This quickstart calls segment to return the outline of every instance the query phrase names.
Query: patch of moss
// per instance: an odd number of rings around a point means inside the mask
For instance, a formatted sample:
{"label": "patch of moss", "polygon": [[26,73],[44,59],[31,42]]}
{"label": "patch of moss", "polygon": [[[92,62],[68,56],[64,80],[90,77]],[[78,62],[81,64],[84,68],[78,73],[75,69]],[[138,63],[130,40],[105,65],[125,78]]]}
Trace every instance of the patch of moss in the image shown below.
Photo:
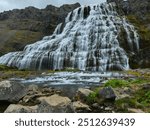
{"label": "patch of moss", "polygon": [[149,79],[139,78],[132,80],[130,82],[131,85],[139,85],[147,83],[149,83],[150,81]]}
{"label": "patch of moss", "polygon": [[135,109],[139,108],[141,109],[144,107],[138,102],[137,101],[135,98],[127,98],[129,97],[121,99],[120,99],[116,101],[114,105],[115,105],[115,108],[117,112],[128,112],[128,108],[137,108]]}
{"label": "patch of moss", "polygon": [[150,107],[150,91],[144,90],[140,90],[142,89],[138,90],[135,97],[136,97],[137,101],[143,105],[145,107]]}
{"label": "patch of moss", "polygon": [[150,74],[149,69],[147,72],[145,69],[145,72],[142,72],[133,70],[129,70],[124,73],[126,73],[130,75],[136,76],[137,77],[150,78]]}
{"label": "patch of moss", "polygon": [[104,84],[104,87],[106,87],[110,86],[114,88],[119,87],[128,87],[129,86],[129,82],[125,80],[117,79],[112,79],[108,81]]}
{"label": "patch of moss", "polygon": [[11,78],[28,78],[32,76],[33,74],[33,76],[37,76],[38,75],[42,73],[38,71],[21,70],[19,70],[16,68],[9,67],[2,65],[0,65],[0,81],[5,80]]}
{"label": "patch of moss", "polygon": [[11,70],[15,70],[17,68],[14,68],[3,65],[0,64],[0,71]]}
{"label": "patch of moss", "polygon": [[96,87],[93,91],[93,92],[89,94],[86,100],[88,104],[92,104],[96,102],[99,103],[99,97],[98,99],[99,93],[99,91],[103,88],[101,87]]}
{"label": "patch of moss", "polygon": [[89,97],[88,95],[86,102],[87,100],[88,104],[92,104],[96,102],[97,102],[98,92],[94,92],[90,94],[89,93]]}

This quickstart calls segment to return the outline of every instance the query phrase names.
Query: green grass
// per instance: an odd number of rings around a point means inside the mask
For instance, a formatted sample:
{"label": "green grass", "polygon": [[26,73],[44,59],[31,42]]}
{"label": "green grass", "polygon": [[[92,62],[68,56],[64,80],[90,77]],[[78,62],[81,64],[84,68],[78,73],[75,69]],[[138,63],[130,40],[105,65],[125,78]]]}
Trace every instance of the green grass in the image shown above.
{"label": "green grass", "polygon": [[119,87],[128,87],[129,86],[129,82],[125,80],[117,79],[112,79],[108,81],[104,84],[104,87],[109,87],[110,86],[114,88]]}
{"label": "green grass", "polygon": [[31,76],[32,75],[36,75],[34,76],[41,74],[41,72],[37,71],[22,70],[18,70],[17,68],[13,67],[9,67],[4,65],[0,65],[0,81],[5,80],[11,78],[27,78]]}
{"label": "green grass", "polygon": [[137,101],[145,107],[150,107],[150,91],[144,90],[139,90],[138,92],[137,90],[136,97]]}
{"label": "green grass", "polygon": [[115,102],[115,107],[117,111],[124,112],[128,112],[127,109],[128,108],[142,109],[142,110],[146,112],[150,112],[150,90],[146,90],[141,89],[137,90],[131,98],[127,97],[129,98],[126,98],[120,99]]}
{"label": "green grass", "polygon": [[99,93],[98,95],[99,91],[99,88],[97,88],[94,92],[90,93],[86,100],[88,104],[92,104],[98,101],[98,97]]}
{"label": "green grass", "polygon": [[131,98],[125,97],[127,98],[120,99],[116,101],[114,105],[115,105],[115,109],[119,112],[128,112],[128,108],[143,109],[143,106],[138,102],[136,98]]}

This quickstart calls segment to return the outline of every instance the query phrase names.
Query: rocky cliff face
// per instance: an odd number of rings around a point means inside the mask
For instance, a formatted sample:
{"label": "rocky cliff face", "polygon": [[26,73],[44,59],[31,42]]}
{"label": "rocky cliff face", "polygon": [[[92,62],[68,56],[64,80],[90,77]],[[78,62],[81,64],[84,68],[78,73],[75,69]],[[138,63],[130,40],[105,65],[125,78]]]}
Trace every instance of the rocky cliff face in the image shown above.
{"label": "rocky cliff face", "polygon": [[[139,53],[137,53],[133,54],[129,53],[130,61],[130,66],[133,68],[149,68],[150,66],[150,0],[114,0],[107,0],[108,3],[113,2],[115,2],[118,6],[118,11],[121,15],[125,15],[125,16],[129,21],[131,23],[135,26],[140,36],[140,49]],[[125,39],[122,37],[125,35],[122,35],[121,39]],[[122,43],[126,41],[124,40],[122,40]],[[128,49],[126,48],[125,48],[126,50]]]}
{"label": "rocky cliff face", "polygon": [[71,11],[80,6],[79,2],[75,4],[69,5],[64,5],[60,7],[59,8],[51,5],[49,5],[44,9],[39,9],[32,7],[28,7],[24,9],[18,10],[20,9],[15,9],[11,11],[7,11],[0,13],[0,55],[4,54],[8,52],[13,51],[22,50],[26,44],[29,44],[34,42],[40,40],[43,36],[52,34],[52,33],[57,25],[58,24],[64,21],[67,14]]}

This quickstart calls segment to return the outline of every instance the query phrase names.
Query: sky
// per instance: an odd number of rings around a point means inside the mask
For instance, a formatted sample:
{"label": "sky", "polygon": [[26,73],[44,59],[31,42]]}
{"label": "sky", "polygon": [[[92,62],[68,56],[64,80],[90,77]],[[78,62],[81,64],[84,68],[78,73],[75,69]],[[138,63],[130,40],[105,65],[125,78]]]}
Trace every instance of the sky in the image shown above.
{"label": "sky", "polygon": [[59,7],[60,6],[64,4],[69,4],[78,2],[82,5],[93,4],[107,1],[105,0],[0,0],[0,12],[6,11],[8,10],[17,9],[15,8],[19,9],[24,8],[29,6],[33,6],[39,8],[45,8],[46,6],[51,4]]}

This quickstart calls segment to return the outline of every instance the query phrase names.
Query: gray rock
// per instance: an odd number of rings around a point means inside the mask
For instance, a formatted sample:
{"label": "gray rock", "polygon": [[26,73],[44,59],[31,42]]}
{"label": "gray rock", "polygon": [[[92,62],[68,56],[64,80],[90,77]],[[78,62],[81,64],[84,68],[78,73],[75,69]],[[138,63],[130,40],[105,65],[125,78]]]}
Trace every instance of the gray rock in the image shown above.
{"label": "gray rock", "polygon": [[114,91],[116,96],[116,100],[122,99],[125,98],[130,98],[133,92],[131,88],[126,87],[124,88],[115,88]]}
{"label": "gray rock", "polygon": [[42,113],[61,113],[72,112],[71,107],[71,101],[68,97],[64,97],[54,94],[56,95],[54,95],[47,97],[41,97],[37,99],[41,102],[38,106],[37,112]]}
{"label": "gray rock", "polygon": [[89,94],[93,92],[94,91],[92,91],[88,89],[83,88],[79,88],[76,94],[76,98],[79,100],[84,101],[89,95]]}
{"label": "gray rock", "polygon": [[18,104],[12,104],[10,105],[9,105],[7,109],[6,109],[4,113],[33,113],[37,112],[38,105],[37,107],[37,105],[35,106],[25,106]]}
{"label": "gray rock", "polygon": [[91,111],[90,107],[86,104],[83,103],[79,101],[75,101],[77,102],[73,102],[72,107],[73,111],[76,112],[90,112]]}
{"label": "gray rock", "polygon": [[18,101],[25,96],[28,90],[27,88],[20,84],[15,82],[6,80],[7,81],[4,81],[0,82],[0,101],[5,101],[13,103],[19,102]]}
{"label": "gray rock", "polygon": [[8,106],[8,107],[5,111],[5,113],[63,113],[72,112],[71,105],[71,101],[68,97],[64,97],[54,94],[56,95],[54,95],[47,97],[42,97],[38,98],[39,104],[32,106],[27,106],[19,104],[12,104]]}
{"label": "gray rock", "polygon": [[[27,93],[19,103],[27,105],[39,104],[39,100],[36,99],[40,97],[50,96],[56,93],[58,93],[57,90],[54,90],[48,87],[38,87],[38,86],[33,84],[33,85],[28,86],[28,92]],[[60,91],[59,92],[60,94]]]}
{"label": "gray rock", "polygon": [[111,88],[113,87],[107,87],[103,88],[101,91],[100,89],[99,95],[102,99],[102,100],[106,101],[105,100],[109,101],[107,100],[114,101],[115,101],[116,97],[116,95],[113,89]]}

